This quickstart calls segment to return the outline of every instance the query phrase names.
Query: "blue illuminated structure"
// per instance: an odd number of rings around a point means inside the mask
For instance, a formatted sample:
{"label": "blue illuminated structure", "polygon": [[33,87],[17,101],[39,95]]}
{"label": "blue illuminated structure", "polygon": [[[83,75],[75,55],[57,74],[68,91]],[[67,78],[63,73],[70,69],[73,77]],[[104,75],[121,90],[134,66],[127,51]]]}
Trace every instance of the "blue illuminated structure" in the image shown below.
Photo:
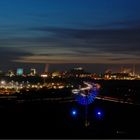
{"label": "blue illuminated structure", "polygon": [[23,75],[23,69],[22,68],[18,68],[17,71],[17,75],[19,76]]}
{"label": "blue illuminated structure", "polygon": [[[90,125],[89,124],[87,117],[88,113],[88,105],[92,103],[92,101],[93,103],[98,93],[99,88],[100,88],[99,84],[89,83],[90,82],[85,82],[83,83],[87,86],[82,88],[77,89],[73,89],[72,92],[74,94],[76,101],[80,104],[85,106],[85,125],[86,127]],[[98,112],[100,116],[101,113],[102,112]]]}
{"label": "blue illuminated structure", "polygon": [[96,90],[92,90],[87,94],[89,95],[81,96],[81,93],[80,93],[76,95],[75,96],[76,101],[80,104],[83,105],[88,105],[92,103],[93,101],[94,103],[95,98],[97,95],[97,91]]}
{"label": "blue illuminated structure", "polygon": [[97,84],[90,83],[84,82],[85,85],[87,85],[87,87],[76,89],[72,90],[72,91],[74,94],[76,100],[79,104],[84,105],[88,105],[92,103],[95,99],[98,93],[99,87],[99,85]]}

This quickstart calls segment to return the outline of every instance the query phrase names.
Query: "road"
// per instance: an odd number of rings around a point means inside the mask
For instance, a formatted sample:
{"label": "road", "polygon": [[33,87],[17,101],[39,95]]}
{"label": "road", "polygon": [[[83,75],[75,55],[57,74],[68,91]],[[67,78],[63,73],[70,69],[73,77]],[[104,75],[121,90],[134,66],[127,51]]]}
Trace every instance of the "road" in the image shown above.
{"label": "road", "polygon": [[[32,101],[31,102],[37,101],[41,101],[56,102],[62,103],[69,102],[75,102],[75,100],[73,96],[68,97],[64,97],[48,98],[44,98],[28,99],[18,99],[17,96],[14,96],[6,95],[4,96],[0,96],[0,99],[14,100],[18,102],[19,103],[28,102]],[[102,96],[98,95],[97,97],[96,95],[96,100],[101,100],[111,102],[115,102],[123,104],[138,105],[140,105],[140,103],[135,103],[131,101],[124,101],[124,99],[122,99],[114,97],[106,96]]]}

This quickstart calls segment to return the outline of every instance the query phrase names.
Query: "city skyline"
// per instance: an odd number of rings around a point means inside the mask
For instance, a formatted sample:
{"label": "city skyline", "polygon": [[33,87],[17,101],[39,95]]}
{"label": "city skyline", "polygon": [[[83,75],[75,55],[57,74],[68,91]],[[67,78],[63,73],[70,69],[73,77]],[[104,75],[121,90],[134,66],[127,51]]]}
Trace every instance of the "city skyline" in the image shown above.
{"label": "city skyline", "polygon": [[105,65],[95,64],[91,65],[87,64],[80,64],[82,65],[76,64],[71,64],[67,65],[63,64],[54,64],[56,65],[45,64],[45,65],[43,64],[39,66],[37,65],[30,65],[24,64],[26,65],[21,64],[21,65],[11,67],[8,69],[6,69],[0,68],[0,72],[5,73],[5,74],[10,72],[11,71],[16,73],[18,69],[19,70],[23,70],[24,74],[30,74],[28,73],[32,71],[30,70],[34,70],[39,74],[47,73],[60,72],[67,72],[76,69],[83,69],[85,72],[93,74],[105,74],[107,72],[116,73],[120,73],[124,72],[125,73],[129,73],[138,75],[140,74],[139,69],[140,68],[136,65]]}
{"label": "city skyline", "polygon": [[18,67],[34,66],[37,68],[42,69],[46,63],[50,64],[53,69],[60,69],[63,65],[63,69],[76,66],[87,67],[91,71],[103,71],[108,68],[112,68],[123,66],[125,65],[129,67],[136,63],[138,73],[140,69],[140,59],[139,55],[140,51],[140,19],[139,10],[140,0],[85,0],[70,0],[72,1],[62,0],[59,1],[55,0],[51,1],[39,0],[11,0],[2,0],[0,3],[0,17],[1,15],[0,24],[0,60],[1,58],[0,68],[8,69],[11,67]]}

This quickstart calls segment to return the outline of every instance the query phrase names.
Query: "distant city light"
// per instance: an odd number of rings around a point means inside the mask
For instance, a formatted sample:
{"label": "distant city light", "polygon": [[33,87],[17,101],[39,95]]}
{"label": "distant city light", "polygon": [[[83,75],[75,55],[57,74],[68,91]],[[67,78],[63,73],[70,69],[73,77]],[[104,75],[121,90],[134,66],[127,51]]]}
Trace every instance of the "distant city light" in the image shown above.
{"label": "distant city light", "polygon": [[6,84],[6,81],[2,80],[1,83],[2,85]]}

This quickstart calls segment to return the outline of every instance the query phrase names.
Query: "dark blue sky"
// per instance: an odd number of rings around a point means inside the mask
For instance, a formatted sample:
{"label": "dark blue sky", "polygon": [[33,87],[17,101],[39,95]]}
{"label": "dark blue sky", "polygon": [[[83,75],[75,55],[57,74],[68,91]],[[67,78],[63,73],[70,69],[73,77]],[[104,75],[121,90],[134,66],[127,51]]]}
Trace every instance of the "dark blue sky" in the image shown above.
{"label": "dark blue sky", "polygon": [[[91,64],[100,64],[100,70],[102,69],[101,64],[104,68],[104,64],[122,64],[120,65],[136,63],[138,66],[140,63],[140,0],[1,0],[0,3],[0,60],[1,58],[0,68],[6,68],[22,66],[24,64],[29,66],[34,64],[38,68],[43,64],[47,63],[51,64],[71,64],[76,63],[77,66],[81,64],[89,64],[90,68],[96,71],[97,67]],[[58,69],[61,68],[57,65]]]}

